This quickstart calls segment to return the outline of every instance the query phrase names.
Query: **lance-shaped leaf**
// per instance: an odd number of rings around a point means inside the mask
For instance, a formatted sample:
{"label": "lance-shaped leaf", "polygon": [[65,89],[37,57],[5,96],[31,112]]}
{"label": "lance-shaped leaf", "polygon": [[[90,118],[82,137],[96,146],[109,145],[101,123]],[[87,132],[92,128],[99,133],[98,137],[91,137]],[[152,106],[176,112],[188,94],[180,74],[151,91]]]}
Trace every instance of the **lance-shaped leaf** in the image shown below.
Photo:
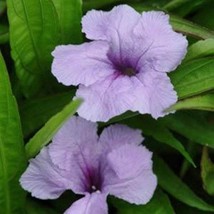
{"label": "lance-shaped leaf", "polygon": [[186,184],[181,181],[167,165],[162,159],[155,157],[154,160],[154,171],[158,178],[158,182],[159,184],[162,188],[173,196],[180,201],[188,205],[204,211],[210,211],[214,212],[214,206],[210,205],[197,196]]}
{"label": "lance-shaped leaf", "polygon": [[160,124],[159,120],[156,120],[147,115],[142,115],[144,116],[133,117],[125,121],[124,122],[130,126],[133,126],[134,128],[138,128],[142,129],[143,133],[147,136],[152,136],[153,138],[161,143],[166,144],[171,147],[175,149],[186,158],[186,160],[194,166],[196,166],[195,165],[192,159],[188,153],[185,149],[181,142],[174,137],[172,133],[168,130],[168,128],[161,123]]}
{"label": "lance-shaped leaf", "polygon": [[54,5],[58,16],[60,31],[60,44],[80,43],[82,40],[81,25],[80,20],[81,22],[82,12],[82,0],[52,0],[52,1]]}
{"label": "lance-shaped leaf", "polygon": [[211,195],[214,195],[214,164],[209,157],[208,151],[207,147],[204,147],[203,149],[201,163],[201,175],[203,182],[204,189]]}
{"label": "lance-shaped leaf", "polygon": [[158,120],[165,125],[170,129],[184,136],[190,140],[194,143],[196,143],[214,148],[214,143],[213,139],[214,139],[213,125],[209,123],[206,119],[199,117],[199,115],[192,112],[177,112],[173,115],[170,115],[160,119]]}
{"label": "lance-shaped leaf", "polygon": [[187,55],[186,56],[184,60],[184,62],[192,60],[198,58],[200,58],[208,56],[213,56],[214,54],[214,40],[213,38],[209,38],[211,39],[202,40],[195,43],[191,45],[188,49]]}
{"label": "lance-shaped leaf", "polygon": [[189,21],[176,16],[170,15],[170,21],[172,25],[174,30],[184,33],[186,35],[200,39],[203,39],[214,38],[214,32],[206,28]]}
{"label": "lance-shaped leaf", "polygon": [[175,71],[171,73],[170,74],[171,79],[176,91],[177,91],[179,98],[180,99],[181,99],[195,95],[214,89],[214,78],[213,71],[214,63],[214,59],[213,57],[211,58],[204,58],[191,61],[187,63],[183,64]]}
{"label": "lance-shaped leaf", "polygon": [[84,1],[83,4],[83,9],[86,13],[89,10],[95,9],[99,9],[110,5],[113,4],[117,4],[118,1],[118,5],[121,1],[122,0],[105,0],[99,1],[101,0],[91,0],[89,1]]}
{"label": "lance-shaped leaf", "polygon": [[19,178],[25,167],[26,163],[24,148],[23,139],[21,130],[20,121],[18,110],[15,98],[12,93],[11,89],[8,75],[4,61],[2,56],[0,53],[0,213],[5,214],[10,214],[14,213],[19,214],[23,213],[24,208],[25,196],[24,192],[21,188],[19,184]]}
{"label": "lance-shaped leaf", "polygon": [[1,1],[0,4],[0,16],[3,14],[6,8],[6,2],[5,1]]}
{"label": "lance-shaped leaf", "polygon": [[48,119],[63,109],[63,107],[71,101],[73,96],[74,96],[75,91],[73,90],[68,92],[52,95],[54,96],[49,96],[41,98],[35,99],[29,99],[23,103],[20,104],[20,114],[21,118],[24,137],[27,137],[43,126],[48,120]]}
{"label": "lance-shaped leaf", "polygon": [[192,109],[201,110],[214,111],[214,94],[204,94],[206,95],[202,95],[189,98],[182,100],[178,102],[172,106],[168,109],[166,111],[180,110],[185,109]]}
{"label": "lance-shaped leaf", "polygon": [[[196,24],[192,22],[174,15],[170,15],[170,22],[172,26],[175,31],[181,32],[186,35],[199,39],[203,39],[214,38],[214,32],[206,28]],[[153,10],[160,10],[160,9],[153,6],[146,6],[141,3],[130,3],[130,5],[134,7],[138,12]]]}
{"label": "lance-shaped leaf", "polygon": [[64,109],[49,119],[47,123],[33,136],[27,144],[26,147],[26,153],[28,158],[31,158],[35,156],[41,149],[43,147],[50,142],[50,141],[56,133],[69,118],[75,113],[77,109],[80,105],[82,101],[80,99],[76,99],[64,107]]}
{"label": "lance-shaped leaf", "polygon": [[[12,57],[15,62],[16,72],[21,84],[23,91],[26,96],[30,96],[38,92],[41,87],[43,87],[43,91],[50,91],[56,83],[50,72],[52,59],[51,53],[57,45],[73,41],[74,42],[78,42],[81,38],[76,34],[80,35],[81,1],[77,0],[68,1],[62,0],[30,0],[9,0],[7,1],[10,32],[10,43],[12,51]],[[68,24],[71,20],[70,29]],[[64,35],[66,31],[67,35]]]}
{"label": "lance-shaped leaf", "polygon": [[0,24],[0,44],[3,44],[8,42],[9,40],[9,36],[8,27],[9,26],[5,25]]}
{"label": "lance-shaped leaf", "polygon": [[172,0],[164,6],[163,9],[168,10],[168,11],[173,10],[178,8],[184,4],[185,5],[187,3],[191,2],[191,0]]}
{"label": "lance-shaped leaf", "polygon": [[59,212],[58,212],[54,209],[41,202],[42,203],[38,203],[40,202],[29,198],[27,200],[26,206],[27,214],[59,214]]}

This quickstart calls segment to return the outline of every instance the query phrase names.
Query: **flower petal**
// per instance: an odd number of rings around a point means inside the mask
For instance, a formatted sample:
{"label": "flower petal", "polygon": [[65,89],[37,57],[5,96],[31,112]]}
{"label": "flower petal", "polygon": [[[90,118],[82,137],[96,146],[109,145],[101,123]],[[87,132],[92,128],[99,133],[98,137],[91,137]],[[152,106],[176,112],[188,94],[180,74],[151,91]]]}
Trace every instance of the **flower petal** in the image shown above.
{"label": "flower petal", "polygon": [[[158,119],[156,118],[164,116],[170,113],[163,112],[172,105],[176,103],[177,99],[177,95],[169,78],[166,73],[162,73],[153,71],[151,70],[152,71],[142,72],[137,75],[137,76],[139,80],[142,83],[143,89],[142,89],[147,95],[141,98],[141,102],[136,103],[135,108],[137,108],[132,110],[137,110],[141,113],[149,113],[151,114],[153,118]],[[140,98],[137,99],[140,101]],[[143,104],[145,103],[146,105]]]}
{"label": "flower petal", "polygon": [[[71,182],[77,182],[76,186],[72,186],[72,190],[76,193],[80,194],[84,194],[90,190],[92,186],[91,179],[94,175],[95,172],[98,167],[100,159],[101,149],[100,144],[98,144],[97,128],[97,124],[87,121],[79,117],[73,117],[66,123],[65,123],[55,136],[51,144],[49,144],[49,151],[51,159],[60,169],[69,171],[70,178]],[[99,184],[99,180],[96,180],[96,176],[93,181]],[[77,187],[81,186],[81,188]]]}
{"label": "flower petal", "polygon": [[120,183],[118,181],[118,185],[114,185],[114,186],[111,190],[110,194],[127,201],[130,203],[133,203],[139,205],[148,203],[151,199],[157,186],[157,179],[156,177],[151,170],[146,171],[146,170],[131,180],[127,181],[128,182]]}
{"label": "flower petal", "polygon": [[109,152],[110,151],[126,144],[131,144],[138,145],[145,139],[142,137],[141,130],[129,128],[128,126],[116,124],[117,125],[112,125],[107,128],[105,128],[100,136],[99,142],[100,142],[105,149],[105,150]]}
{"label": "flower petal", "polygon": [[87,194],[84,198],[80,199],[72,204],[71,207],[66,210],[64,214],[107,214],[108,212],[108,210],[106,200],[106,196],[100,193],[95,193],[91,194]]}
{"label": "flower petal", "polygon": [[152,171],[152,163],[151,156],[152,158],[152,153],[148,151],[145,147],[127,144],[115,150],[108,154],[107,159],[109,165],[115,173],[116,176],[113,176],[113,174],[109,174],[105,179],[105,190],[111,194],[128,201],[131,203],[140,204],[144,204],[148,202],[151,198],[154,192],[157,185],[157,181],[156,177]]}
{"label": "flower petal", "polygon": [[99,80],[101,80],[115,71],[112,64],[107,57],[107,52],[109,48],[108,44],[103,41],[96,41],[94,42],[86,43],[79,45],[67,45],[57,46],[55,50],[51,53],[54,57],[52,68],[52,72],[59,82],[61,82],[65,85],[76,85],[83,84],[87,86],[92,84]]}
{"label": "flower petal", "polygon": [[152,153],[145,148],[147,147],[127,144],[126,144],[109,153],[107,157],[108,162],[111,166],[111,167],[115,172],[118,178],[121,179],[133,178],[135,177],[143,171],[146,170],[151,170],[152,166],[152,162],[151,157],[152,157]]}
{"label": "flower petal", "polygon": [[88,39],[97,40],[111,40],[112,34],[118,33],[122,35],[127,35],[128,32],[131,31],[136,24],[139,18],[140,18],[140,14],[136,12],[133,8],[127,5],[120,5],[115,7],[111,10],[112,11],[107,12],[92,10],[88,12],[87,13],[82,19],[82,22],[83,32],[85,32]]}
{"label": "flower petal", "polygon": [[168,72],[174,70],[181,62],[185,55],[187,51],[187,47],[188,43],[185,36],[174,31],[169,23],[169,16],[162,12],[150,11],[152,12],[143,12],[141,18],[136,26],[134,30],[135,35],[142,39],[142,45],[149,47],[147,51],[142,55],[139,61],[139,65],[140,69],[148,63],[152,69],[163,72]]}
{"label": "flower petal", "polygon": [[57,198],[66,190],[71,188],[71,184],[68,177],[67,179],[65,176],[65,172],[62,171],[55,166],[52,162],[49,155],[47,146],[41,150],[41,151],[39,155],[37,155],[35,159],[30,160],[30,163],[27,169],[21,177],[20,180],[21,186],[27,191],[31,192],[32,196],[42,199],[53,199]]}
{"label": "flower petal", "polygon": [[88,153],[91,147],[95,148],[93,153],[95,153],[98,140],[97,129],[97,124],[91,122],[79,117],[73,116],[73,117],[69,119],[57,133],[54,137],[51,144],[49,146],[50,151],[49,152],[52,160],[54,164],[56,164],[59,168],[64,169],[72,169],[71,165],[74,165],[73,161],[81,150],[85,149],[84,152],[88,147]]}
{"label": "flower petal", "polygon": [[115,116],[123,113],[128,110],[132,109],[133,105],[138,94],[135,93],[135,91],[138,86],[136,83],[136,78],[131,78],[127,76],[121,76],[123,75],[116,76],[112,75],[104,80],[92,85],[88,87],[80,86],[76,93],[76,96],[82,98],[84,101],[78,110],[78,114],[82,117],[92,121],[106,121]]}
{"label": "flower petal", "polygon": [[144,46],[139,47],[139,41],[142,42],[142,41],[134,37],[133,30],[140,18],[140,14],[131,7],[127,5],[121,5],[114,7],[111,11],[107,12],[93,10],[88,12],[83,18],[82,22],[83,26],[83,30],[86,34],[87,38],[91,39],[100,40],[105,40],[109,42],[110,48],[108,54],[109,59],[113,62],[118,69],[123,69],[119,67],[122,65],[129,67],[133,67],[136,63],[137,60],[144,50]]}

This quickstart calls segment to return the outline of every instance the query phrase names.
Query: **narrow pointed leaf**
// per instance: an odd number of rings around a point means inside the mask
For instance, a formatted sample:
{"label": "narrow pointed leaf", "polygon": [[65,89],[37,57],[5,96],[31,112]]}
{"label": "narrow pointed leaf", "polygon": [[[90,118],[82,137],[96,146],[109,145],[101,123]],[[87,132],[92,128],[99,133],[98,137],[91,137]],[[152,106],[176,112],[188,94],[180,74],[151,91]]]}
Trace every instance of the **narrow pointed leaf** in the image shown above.
{"label": "narrow pointed leaf", "polygon": [[[182,33],[189,36],[199,39],[203,39],[214,38],[214,31],[208,29],[185,19],[181,18],[177,16],[173,15],[170,14],[170,22],[174,30]],[[131,4],[136,10],[140,12],[152,10],[160,10],[160,9],[153,6],[150,6],[144,5],[141,3],[131,3]]]}
{"label": "narrow pointed leaf", "polygon": [[201,163],[201,175],[203,183],[204,188],[210,195],[214,195],[214,164],[211,160],[208,153],[208,148],[206,147],[203,148]]}
{"label": "narrow pointed leaf", "polygon": [[171,147],[175,149],[188,160],[188,162],[195,166],[195,165],[192,159],[188,153],[185,149],[181,142],[178,141],[168,129],[168,128],[161,123],[157,120],[154,119],[147,115],[142,115],[144,116],[131,118],[127,121],[124,122],[130,126],[134,126],[134,128],[138,128],[142,129],[142,130],[145,135],[153,137],[153,138],[161,143],[166,144]]}
{"label": "narrow pointed leaf", "polygon": [[167,145],[174,148],[175,149],[186,158],[186,160],[194,166],[196,166],[195,165],[192,159],[182,144],[179,140],[177,140],[169,130],[158,121],[146,116],[144,116],[140,126],[142,127],[143,133],[145,133],[147,135],[151,136],[158,141]]}
{"label": "narrow pointed leaf", "polygon": [[[53,3],[48,0],[39,1],[41,0],[8,0],[7,2],[8,10],[8,14],[10,30],[10,43],[12,51],[12,57],[15,63],[16,71],[18,77],[21,83],[22,88],[25,95],[29,96],[36,93],[39,89],[50,77],[50,67],[52,59],[51,54],[50,54],[56,45],[59,37],[59,27],[57,15]],[[46,88],[50,85],[45,84]]]}
{"label": "narrow pointed leaf", "polygon": [[173,15],[170,15],[170,21],[173,27],[173,29],[177,31],[185,34],[186,35],[200,39],[203,39],[214,38],[214,32],[206,28],[189,21]]}
{"label": "narrow pointed leaf", "polygon": [[2,15],[6,8],[6,2],[4,1],[0,1],[0,17]]}
{"label": "narrow pointed leaf", "polygon": [[71,101],[73,96],[74,96],[75,90],[67,92],[58,94],[37,99],[29,99],[23,103],[20,104],[20,116],[21,114],[23,133],[26,138],[27,137],[40,128],[48,121],[48,119],[63,109],[63,107]]}
{"label": "narrow pointed leaf", "polygon": [[171,1],[164,6],[163,9],[168,10],[168,11],[173,10],[179,7],[184,4],[187,4],[185,3],[192,1],[190,0],[173,0]]}
{"label": "narrow pointed leaf", "polygon": [[129,118],[135,117],[136,116],[140,114],[138,112],[134,112],[128,111],[118,116],[114,117],[105,123],[104,122],[100,122],[99,125],[101,127],[114,123],[120,122]]}
{"label": "narrow pointed leaf", "polygon": [[204,211],[213,211],[214,213],[214,206],[210,205],[197,196],[186,184],[182,182],[167,165],[162,159],[155,157],[154,162],[154,170],[158,178],[158,182],[159,184],[162,188],[173,196],[180,201],[188,205]]}
{"label": "narrow pointed leaf", "polygon": [[91,0],[89,1],[83,1],[83,7],[84,11],[86,11],[94,9],[99,9],[103,7],[107,6],[111,4],[116,4],[118,1],[118,3],[122,0],[101,0],[103,1],[97,0]]}
{"label": "narrow pointed leaf", "polygon": [[15,63],[16,72],[21,84],[22,89],[25,95],[29,97],[37,93],[40,89],[42,87],[44,91],[48,92],[53,91],[53,87],[55,87],[56,81],[50,72],[52,59],[51,52],[54,50],[55,46],[73,41],[80,42],[80,36],[81,0],[75,0],[70,1],[62,0],[19,0],[9,0],[7,1],[10,32],[10,43],[12,51],[12,56]]}
{"label": "narrow pointed leaf", "polygon": [[53,3],[55,7],[58,17],[60,29],[60,44],[65,44],[78,43],[82,42],[81,23],[80,23],[82,16],[82,0],[52,0]]}
{"label": "narrow pointed leaf", "polygon": [[199,144],[208,146],[214,148],[214,143],[213,139],[214,139],[213,125],[209,123],[204,119],[202,119],[196,114],[194,114],[190,112],[176,112],[176,114],[167,116],[168,117],[161,118],[159,121],[168,127],[169,129],[174,131],[184,136],[188,139],[192,141],[194,143],[199,143]]}
{"label": "narrow pointed leaf", "polygon": [[50,141],[56,133],[69,118],[75,113],[77,109],[80,105],[82,101],[78,99],[73,101],[72,102],[65,106],[63,110],[55,115],[49,119],[47,123],[33,136],[27,144],[26,147],[26,154],[28,159],[34,157],[41,149],[43,147],[50,142]]}
{"label": "narrow pointed leaf", "polygon": [[158,121],[154,119],[147,115],[140,116],[136,117],[134,116],[137,116],[137,113],[127,112],[127,113],[120,116],[114,118],[108,122],[106,123],[108,124],[116,122],[119,122],[124,123],[135,128],[142,129],[143,133],[148,136],[151,136],[158,141],[171,147],[177,150],[180,154],[184,156],[188,162],[195,166],[195,165],[192,159],[188,153],[185,149],[181,142],[175,138],[168,128]]}
{"label": "narrow pointed leaf", "polygon": [[184,62],[192,60],[198,58],[209,56],[213,56],[214,54],[214,39],[212,38],[210,39],[202,40],[195,43],[188,48],[188,51],[186,56]]}
{"label": "narrow pointed leaf", "polygon": [[2,56],[0,53],[0,213],[5,214],[10,214],[14,213],[18,214],[22,214],[24,210],[25,196],[25,192],[21,188],[18,181],[21,175],[24,170],[26,163],[23,139],[21,130],[20,121],[18,110],[15,98],[12,93],[11,89],[8,75],[4,61]]}
{"label": "narrow pointed leaf", "polygon": [[195,95],[214,89],[214,75],[213,71],[214,63],[214,58],[204,58],[202,59],[197,59],[181,65],[177,70],[171,73],[170,72],[170,77],[177,93],[178,93],[179,99],[181,99]]}
{"label": "narrow pointed leaf", "polygon": [[9,41],[9,37],[8,26],[0,24],[0,44],[4,44],[8,42]]}
{"label": "narrow pointed leaf", "polygon": [[61,214],[54,209],[48,206],[41,202],[39,204],[39,201],[35,201],[32,199],[28,198],[26,205],[27,214]]}
{"label": "narrow pointed leaf", "polygon": [[168,109],[166,111],[180,110],[185,109],[194,109],[199,110],[214,111],[214,94],[207,94],[205,95],[197,96],[190,98],[182,100],[178,102],[172,106]]}

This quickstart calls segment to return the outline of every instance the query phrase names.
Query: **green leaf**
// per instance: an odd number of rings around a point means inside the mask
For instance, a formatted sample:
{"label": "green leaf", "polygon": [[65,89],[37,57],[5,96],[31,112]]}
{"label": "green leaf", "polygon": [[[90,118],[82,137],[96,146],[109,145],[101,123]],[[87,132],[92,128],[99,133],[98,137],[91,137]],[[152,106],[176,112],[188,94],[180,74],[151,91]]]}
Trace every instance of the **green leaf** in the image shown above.
{"label": "green leaf", "polygon": [[214,63],[214,58],[202,58],[204,59],[199,59],[183,64],[174,72],[170,73],[171,80],[179,97],[179,99],[181,99],[195,95],[214,89],[214,75],[213,71]]}
{"label": "green leaf", "polygon": [[179,140],[177,140],[169,130],[158,121],[153,119],[150,117],[144,116],[142,121],[141,122],[141,126],[144,134],[151,136],[158,141],[162,143],[166,144],[171,147],[175,149],[183,155],[189,163],[191,163],[194,167],[195,165],[192,159],[182,144]]}
{"label": "green leaf", "polygon": [[200,39],[203,39],[214,38],[214,32],[206,28],[201,26],[194,23],[181,18],[173,15],[170,15],[170,21],[172,25],[174,30],[185,34],[186,35]]}
{"label": "green leaf", "polygon": [[115,3],[122,1],[120,0],[101,0],[103,1],[97,0],[87,0],[83,1],[83,9],[86,13],[89,10],[102,8],[103,7],[107,6],[111,4],[117,4]]}
{"label": "green leaf", "polygon": [[[56,82],[50,71],[52,59],[51,53],[56,45],[71,41],[75,42],[79,42],[79,36],[77,40],[78,31],[80,33],[80,16],[81,4],[80,0],[65,1],[61,0],[56,1],[48,0],[7,0],[8,8],[8,14],[10,26],[10,43],[12,50],[12,55],[16,68],[16,72],[21,84],[23,91],[27,97],[37,93],[42,86],[44,91],[53,91],[53,86]],[[74,23],[70,23],[70,29],[68,26],[68,22],[72,21]],[[66,31],[67,35],[64,35]]]}
{"label": "green leaf", "polygon": [[54,4],[56,11],[58,15],[60,30],[60,43],[63,44],[79,43],[82,42],[81,24],[82,12],[82,0],[52,0]]}
{"label": "green leaf", "polygon": [[193,0],[173,0],[171,1],[162,8],[169,11],[172,10],[173,10],[181,6],[182,5],[192,1]]}
{"label": "green leaf", "polygon": [[6,9],[6,2],[4,1],[0,1],[0,16],[3,14]]}
{"label": "green leaf", "polygon": [[4,61],[2,56],[0,53],[0,213],[5,214],[10,214],[14,213],[18,214],[22,214],[23,212],[25,200],[25,192],[21,188],[19,184],[19,178],[25,167],[26,163],[23,141],[18,110],[16,102],[11,89],[8,75]]}
{"label": "green leaf", "polygon": [[[30,1],[26,0],[7,0],[8,8],[8,16],[10,25],[10,43],[12,51],[12,56],[15,62],[16,70],[17,75],[20,80],[24,93],[28,96],[36,93],[39,89],[43,85],[46,80],[50,78],[50,65],[52,60],[51,53],[58,41],[59,35],[59,28],[57,15],[53,3],[48,0],[39,1],[41,0],[34,0]],[[45,87],[49,87],[48,83]]]}
{"label": "green leaf", "polygon": [[67,105],[65,107],[62,111],[58,113],[49,119],[47,123],[33,136],[27,144],[26,147],[26,151],[27,157],[28,159],[34,157],[41,149],[43,147],[50,142],[50,141],[56,133],[69,118],[75,113],[77,109],[80,105],[82,101],[78,99],[73,101]]}
{"label": "green leaf", "polygon": [[[194,143],[193,143],[190,141],[188,141],[185,145],[185,147],[187,151],[191,156],[193,159],[196,158],[198,151],[198,145]],[[183,178],[191,167],[191,165],[186,159],[182,161],[182,165],[181,165],[179,174],[180,178]]]}
{"label": "green leaf", "polygon": [[[189,36],[199,39],[203,39],[214,38],[214,32],[206,28],[196,24],[192,22],[174,15],[170,14],[170,22],[174,30],[182,33]],[[132,5],[136,10],[140,12],[152,10],[161,10],[158,8],[156,8],[152,6],[146,6],[141,3],[141,4],[132,3],[129,5]]]}
{"label": "green leaf", "polygon": [[39,201],[34,201],[36,200],[30,199],[28,197],[26,205],[26,210],[27,214],[58,214],[60,213],[56,211],[52,208],[48,206],[43,203],[39,203]]}
{"label": "green leaf", "polygon": [[167,165],[164,161],[156,157],[154,159],[154,171],[158,178],[158,182],[159,184],[162,188],[173,196],[180,201],[192,207],[205,211],[213,211],[214,213],[214,206],[208,204],[196,195],[195,194],[186,184],[181,181]]}
{"label": "green leaf", "polygon": [[151,136],[158,141],[167,145],[175,149],[179,152],[194,166],[196,166],[195,165],[192,159],[184,147],[172,134],[168,129],[157,120],[154,119],[149,116],[145,115],[136,117],[139,113],[133,112],[127,112],[119,116],[113,118],[106,123],[100,123],[100,126],[109,125],[109,124],[119,122],[124,123],[135,128],[137,128],[142,129],[144,134],[148,136]]}
{"label": "green leaf", "polygon": [[142,129],[144,134],[148,136],[151,136],[158,141],[162,143],[166,144],[171,147],[175,149],[179,152],[194,166],[196,166],[195,165],[192,159],[179,140],[176,139],[168,129],[157,120],[154,119],[149,116],[145,115],[142,115],[144,116],[132,118],[124,122],[130,126],[134,126],[134,128],[138,128]]}
{"label": "green leaf", "polygon": [[130,204],[122,200],[114,198],[112,198],[111,202],[117,209],[117,213],[120,214],[173,214],[174,212],[169,200],[166,194],[164,194],[159,188],[155,193],[153,197],[149,203],[145,205],[138,205]]}
{"label": "green leaf", "polygon": [[43,125],[47,122],[48,119],[63,109],[63,107],[71,101],[75,91],[73,91],[75,90],[67,92],[58,94],[51,96],[41,98],[37,99],[32,99],[28,100],[23,103],[20,103],[20,112],[22,124],[23,132],[24,136],[27,137],[37,130]]}
{"label": "green leaf", "polygon": [[193,0],[195,1],[189,0],[173,0],[171,1],[163,7],[163,9],[171,12],[183,17],[186,16],[191,13],[191,14],[196,11],[198,11],[196,10],[208,0]]}
{"label": "green leaf", "polygon": [[160,121],[170,129],[184,136],[193,142],[198,143],[202,145],[206,145],[210,147],[214,148],[214,143],[213,139],[214,139],[213,125],[208,123],[206,120],[200,118],[197,114],[193,114],[190,112],[176,112],[176,114],[167,116],[163,118],[159,119],[159,121]]}
{"label": "green leaf", "polygon": [[206,191],[211,195],[214,195],[214,164],[209,157],[208,151],[207,147],[204,147],[203,149],[201,163],[201,175],[203,183],[203,186]]}
{"label": "green leaf", "polygon": [[0,44],[4,44],[8,42],[9,41],[9,37],[8,26],[0,24]]}
{"label": "green leaf", "polygon": [[[9,33],[7,32],[0,35],[0,44],[4,44],[8,42],[9,40]],[[1,27],[1,26],[0,25],[0,27]]]}
{"label": "green leaf", "polygon": [[182,100],[178,102],[172,106],[168,109],[166,111],[180,110],[185,109],[194,109],[201,110],[214,111],[214,94],[207,94],[203,95],[197,96]]}
{"label": "green leaf", "polygon": [[213,214],[213,212],[211,212],[199,210],[196,208],[191,207],[180,202],[180,204],[177,200],[176,204],[176,208],[174,205],[175,213],[180,214]]}
{"label": "green leaf", "polygon": [[211,0],[204,0],[206,4],[205,4],[201,7],[199,9],[195,14],[191,14],[191,20],[192,20],[196,23],[200,24],[200,25],[208,28],[213,30],[214,28],[213,10],[213,1]]}
{"label": "green leaf", "polygon": [[184,62],[194,59],[209,56],[213,56],[214,54],[214,39],[207,39],[205,40],[199,41],[195,43],[188,48],[188,51],[186,56]]}
{"label": "green leaf", "polygon": [[104,123],[105,122],[100,122],[99,125],[101,127],[114,123],[120,122],[129,118],[135,117],[135,116],[140,114],[138,112],[134,112],[128,111],[118,116],[114,117],[108,121]]}
{"label": "green leaf", "polygon": [[181,142],[179,142],[167,128],[167,127],[157,120],[155,120],[147,115],[141,116],[141,118],[135,116],[139,115],[139,113],[133,112],[127,112],[119,116],[113,118],[106,123],[99,123],[100,127],[102,127],[105,125],[107,125],[118,122],[124,123],[135,128],[137,128],[142,129],[144,134],[148,136],[151,136],[158,141],[167,145],[175,149],[183,155],[189,163],[191,163],[194,167],[195,165],[192,159],[188,153],[185,149]]}

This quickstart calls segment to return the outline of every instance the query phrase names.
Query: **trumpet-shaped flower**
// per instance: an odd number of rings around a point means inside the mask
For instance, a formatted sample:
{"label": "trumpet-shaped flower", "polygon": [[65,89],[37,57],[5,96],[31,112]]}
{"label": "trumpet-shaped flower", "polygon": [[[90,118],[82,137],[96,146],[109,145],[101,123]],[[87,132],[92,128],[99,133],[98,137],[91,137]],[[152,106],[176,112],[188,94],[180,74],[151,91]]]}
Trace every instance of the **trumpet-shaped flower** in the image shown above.
{"label": "trumpet-shaped flower", "polygon": [[107,12],[93,10],[88,12],[82,19],[82,30],[88,39],[93,40],[80,45],[66,45],[58,46],[53,52],[54,60],[52,66],[52,72],[59,81],[65,85],[70,85],[79,86],[75,96],[84,98],[84,102],[78,111],[80,116],[92,121],[106,121],[115,116],[123,113],[128,110],[151,114],[155,118],[166,115],[164,110],[173,104],[177,101],[177,97],[169,78],[166,73],[174,70],[180,64],[186,53],[187,45],[187,41],[184,36],[174,31],[169,23],[169,16],[161,12],[153,11],[140,14],[130,7],[126,5],[120,5]]}
{"label": "trumpet-shaped flower", "polygon": [[74,193],[84,195],[84,197],[73,203],[65,212],[67,214],[107,214],[108,210],[106,200],[108,194],[113,195],[134,204],[145,204],[151,199],[157,184],[157,180],[152,170],[152,153],[140,144],[143,139],[141,132],[122,125],[113,125],[105,129],[99,138],[97,134],[96,124],[77,117],[73,117],[62,127],[47,147],[43,148],[36,158],[31,160],[27,169],[21,177],[20,182],[23,188],[31,193],[35,197],[42,199],[56,199],[66,190],[72,190]]}

